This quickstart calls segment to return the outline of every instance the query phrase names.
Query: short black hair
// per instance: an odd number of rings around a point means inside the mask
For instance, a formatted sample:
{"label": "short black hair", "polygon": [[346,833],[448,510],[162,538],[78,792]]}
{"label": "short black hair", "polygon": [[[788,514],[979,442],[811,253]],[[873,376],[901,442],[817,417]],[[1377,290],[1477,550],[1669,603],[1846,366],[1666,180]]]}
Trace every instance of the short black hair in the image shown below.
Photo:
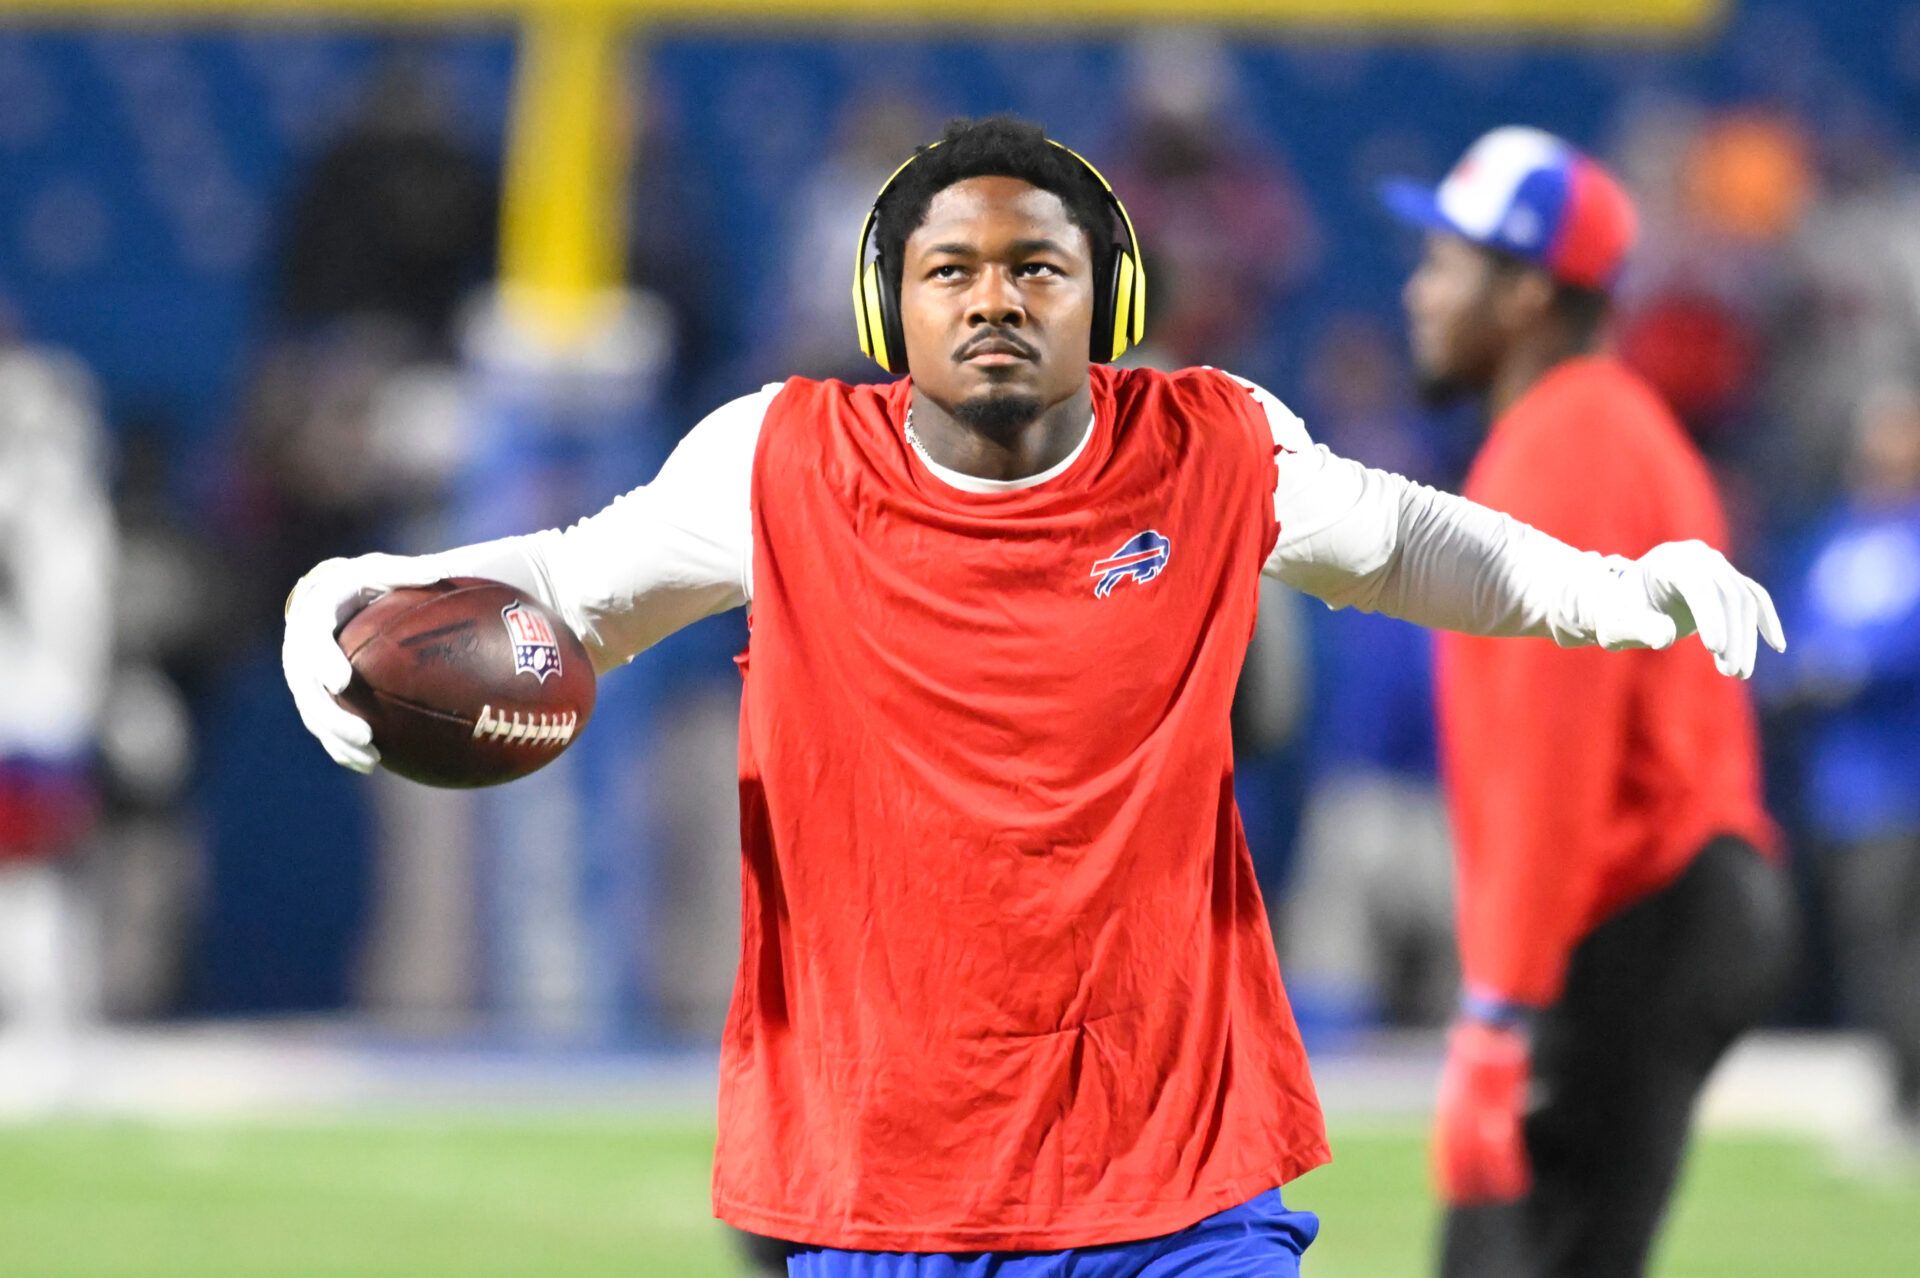
{"label": "short black hair", "polygon": [[1108,261],[1116,239],[1115,221],[1104,185],[1081,161],[1048,140],[1042,127],[1007,114],[978,119],[955,118],[948,124],[939,143],[918,147],[914,159],[887,191],[877,206],[874,236],[887,286],[899,291],[907,238],[923,223],[932,200],[940,192],[961,181],[982,176],[1014,177],[1056,195],[1088,238],[1096,273]]}

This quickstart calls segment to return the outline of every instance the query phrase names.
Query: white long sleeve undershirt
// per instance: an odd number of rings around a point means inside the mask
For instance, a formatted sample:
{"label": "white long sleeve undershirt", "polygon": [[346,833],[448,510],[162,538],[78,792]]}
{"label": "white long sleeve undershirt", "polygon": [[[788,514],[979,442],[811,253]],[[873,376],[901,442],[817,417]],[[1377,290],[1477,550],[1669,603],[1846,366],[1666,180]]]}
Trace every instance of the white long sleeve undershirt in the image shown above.
{"label": "white long sleeve undershirt", "polygon": [[[1312,442],[1302,421],[1268,392],[1244,381],[1264,408],[1278,449],[1275,506],[1281,531],[1264,572],[1336,608],[1353,607],[1434,627],[1485,635],[1550,637],[1565,647],[1594,642],[1583,600],[1614,573],[1609,560],[1577,550],[1502,513],[1335,455]],[[474,545],[423,557],[422,570],[433,575],[473,575],[502,580],[534,595],[558,612],[586,643],[600,671],[618,666],[673,632],[699,619],[752,602],[751,474],[758,435],[777,383],[715,409],[681,441],[653,480],[571,527]],[[959,487],[977,488],[985,484],[922,459],[932,474]],[[1060,468],[1012,485],[1050,482]]]}

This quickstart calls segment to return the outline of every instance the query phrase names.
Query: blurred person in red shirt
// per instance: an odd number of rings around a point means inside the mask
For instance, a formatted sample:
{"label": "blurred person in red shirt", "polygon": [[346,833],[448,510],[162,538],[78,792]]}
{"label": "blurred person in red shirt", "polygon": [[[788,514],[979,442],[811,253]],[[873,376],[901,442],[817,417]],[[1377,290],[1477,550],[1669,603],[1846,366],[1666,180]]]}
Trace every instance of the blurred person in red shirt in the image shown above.
{"label": "blurred person in red shirt", "polygon": [[[1433,1161],[1447,1210],[1440,1268],[1444,1275],[1641,1275],[1682,1161],[1695,1101],[1716,1061],[1773,1004],[1790,969],[1793,914],[1762,798],[1757,730],[1748,693],[1696,651],[1643,652],[1610,662],[1543,644],[1493,646],[1477,636],[1440,636],[1436,668],[1443,764],[1457,842],[1456,887],[1463,993],[1441,1082]],[[1433,398],[1484,397],[1492,427],[1465,483],[1465,495],[1574,543],[1632,558],[1666,542],[1726,543],[1725,518],[1709,472],[1673,415],[1645,382],[1602,348],[1609,290],[1635,234],[1635,211],[1623,188],[1600,166],[1551,134],[1510,126],[1478,140],[1436,191],[1396,181],[1382,191],[1390,209],[1429,233],[1424,256],[1404,292],[1415,360]]]}

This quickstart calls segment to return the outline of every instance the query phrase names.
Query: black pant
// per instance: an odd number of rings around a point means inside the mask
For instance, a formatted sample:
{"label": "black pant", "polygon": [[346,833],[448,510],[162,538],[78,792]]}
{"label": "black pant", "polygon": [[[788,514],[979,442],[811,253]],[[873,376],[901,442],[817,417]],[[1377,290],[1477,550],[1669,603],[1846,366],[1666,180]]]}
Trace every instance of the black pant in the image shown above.
{"label": "black pant", "polygon": [[1713,1067],[1736,1038],[1766,1015],[1786,988],[1797,950],[1798,929],[1785,873],[1738,839],[1722,838],[1708,844],[1674,883],[1604,922],[1573,953],[1564,994],[1540,1017],[1534,1032],[1534,1086],[1524,1132],[1535,1181],[1531,1195],[1518,1204],[1450,1209],[1445,1218],[1441,1272],[1445,1278],[1635,1278],[1643,1273],[1681,1164],[1696,1100]]}

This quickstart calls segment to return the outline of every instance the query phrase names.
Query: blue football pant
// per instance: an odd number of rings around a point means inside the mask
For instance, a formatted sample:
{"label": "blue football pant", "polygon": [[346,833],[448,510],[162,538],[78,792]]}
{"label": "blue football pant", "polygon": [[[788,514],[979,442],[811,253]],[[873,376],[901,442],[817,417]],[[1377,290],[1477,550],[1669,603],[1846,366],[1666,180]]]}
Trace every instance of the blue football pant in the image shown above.
{"label": "blue football pant", "polygon": [[1314,1213],[1288,1210],[1276,1188],[1175,1233],[1150,1239],[1048,1252],[997,1252],[954,1254],[851,1251],[807,1246],[794,1246],[787,1260],[789,1278],[1299,1278],[1301,1255],[1316,1237],[1320,1223]]}

